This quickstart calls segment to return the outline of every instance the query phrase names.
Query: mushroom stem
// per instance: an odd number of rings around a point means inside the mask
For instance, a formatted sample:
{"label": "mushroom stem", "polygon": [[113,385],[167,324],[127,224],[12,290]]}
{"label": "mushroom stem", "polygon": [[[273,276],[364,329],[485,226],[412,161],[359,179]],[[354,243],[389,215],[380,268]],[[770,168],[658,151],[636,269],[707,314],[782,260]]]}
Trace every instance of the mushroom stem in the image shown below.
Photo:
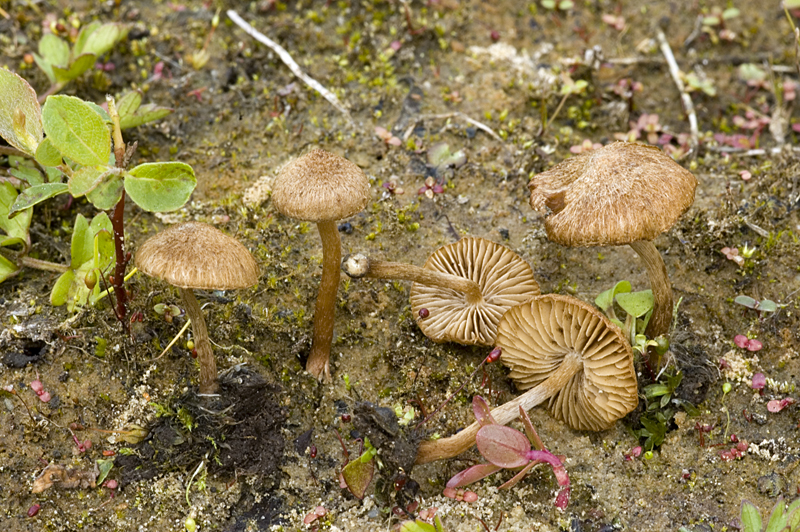
{"label": "mushroom stem", "polygon": [[[560,366],[546,379],[537,386],[532,388],[516,398],[491,411],[491,416],[497,424],[505,425],[519,417],[519,407],[527,411],[543,402],[562,389],[583,365],[580,353],[572,352],[565,356]],[[415,463],[418,465],[438,460],[455,457],[475,445],[476,434],[482,425],[476,421],[465,429],[450,437],[437,440],[420,442]]]}
{"label": "mushroom stem", "polygon": [[342,265],[342,270],[349,276],[355,278],[394,279],[409,280],[423,285],[451,289],[465,294],[467,303],[474,304],[481,302],[483,298],[479,285],[474,281],[460,276],[443,273],[409,264],[403,263],[383,261],[372,259],[362,254],[347,255]]}
{"label": "mushroom stem", "polygon": [[341,259],[341,241],[335,221],[319,221],[317,224],[323,247],[322,276],[315,308],[314,321],[314,328],[311,352],[307,361],[306,370],[318,379],[331,382],[329,360],[333,334],[336,298],[340,279],[339,267]]}
{"label": "mushroom stem", "polygon": [[215,361],[202,310],[195,297],[192,289],[186,288],[181,288],[181,295],[187,316],[191,321],[200,372],[199,391],[202,394],[212,394],[216,392],[218,387],[217,378],[217,371]]}
{"label": "mushroom stem", "polygon": [[645,332],[648,337],[653,338],[668,333],[673,313],[673,295],[665,264],[659,252],[651,240],[643,240],[630,243],[630,247],[639,255],[646,267],[654,298],[654,309]]}

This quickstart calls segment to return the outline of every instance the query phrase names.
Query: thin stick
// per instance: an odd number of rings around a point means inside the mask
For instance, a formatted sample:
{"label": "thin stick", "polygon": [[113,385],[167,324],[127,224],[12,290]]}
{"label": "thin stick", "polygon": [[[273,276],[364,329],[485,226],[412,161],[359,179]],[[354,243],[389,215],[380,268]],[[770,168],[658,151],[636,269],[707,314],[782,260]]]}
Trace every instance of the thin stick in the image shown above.
{"label": "thin stick", "polygon": [[454,113],[427,115],[422,115],[416,118],[410,127],[405,132],[402,140],[407,141],[417,124],[422,121],[429,119],[442,119],[459,118],[485,132],[498,141],[503,142],[502,138],[488,126],[472,118],[461,112],[452,112]]}
{"label": "thin stick", "polygon": [[352,119],[348,110],[333,93],[328,90],[318,82],[303,72],[299,66],[290,55],[287,50],[277,43],[256,30],[245,21],[233,10],[228,10],[226,13],[231,20],[252,37],[261,43],[267,46],[276,53],[290,70],[307,85],[321,94],[325,99],[345,116],[348,122],[352,123]]}
{"label": "thin stick", "polygon": [[184,325],[162,352],[160,355],[146,362],[149,363],[159,360],[163,355],[167,353],[170,349],[178,340],[185,332],[191,324],[191,319],[187,319]]}
{"label": "thin stick", "polygon": [[770,155],[777,155],[787,151],[796,153],[800,151],[800,147],[792,147],[785,145],[782,147],[776,147],[768,149],[748,149],[723,146],[718,147],[710,146],[706,149],[710,151],[733,155],[748,157]]}
{"label": "thin stick", "polygon": [[681,95],[683,106],[689,121],[691,138],[690,143],[693,150],[697,148],[699,141],[699,131],[697,119],[692,100],[685,87],[680,75],[680,71],[671,48],[664,33],[661,28],[657,28],[657,38],[659,42],[660,48],[667,62],[671,76]]}

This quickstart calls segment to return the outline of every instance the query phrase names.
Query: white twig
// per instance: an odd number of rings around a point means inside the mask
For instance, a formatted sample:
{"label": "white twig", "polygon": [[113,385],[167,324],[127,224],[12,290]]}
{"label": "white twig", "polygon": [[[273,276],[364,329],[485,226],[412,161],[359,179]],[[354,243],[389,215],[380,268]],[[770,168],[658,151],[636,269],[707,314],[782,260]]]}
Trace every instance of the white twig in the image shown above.
{"label": "white twig", "polygon": [[712,146],[707,148],[710,151],[747,157],[769,155],[777,155],[787,151],[796,153],[800,152],[800,147],[791,147],[789,146],[777,147],[766,149],[747,149],[723,146],[717,147]]}
{"label": "white twig", "polygon": [[303,72],[300,67],[283,47],[256,30],[239,16],[234,10],[227,10],[227,15],[231,20],[252,37],[261,43],[267,46],[276,53],[293,74],[299,78],[307,85],[319,93],[332,105],[343,114],[347,118],[348,122],[352,123],[352,119],[348,110],[335,95],[314,79]]}
{"label": "white twig", "polygon": [[502,138],[488,126],[478,121],[473,119],[461,112],[452,112],[454,113],[427,115],[422,115],[416,118],[410,126],[405,132],[403,136],[403,141],[407,141],[417,124],[422,121],[430,119],[442,119],[459,118],[485,132],[498,141],[503,142]]}
{"label": "white twig", "polygon": [[696,149],[698,145],[699,131],[697,119],[692,101],[690,95],[686,92],[685,87],[680,75],[680,71],[671,48],[663,31],[657,27],[657,38],[662,52],[667,62],[671,76],[680,93],[684,108],[689,120],[691,140],[690,142],[692,149]]}

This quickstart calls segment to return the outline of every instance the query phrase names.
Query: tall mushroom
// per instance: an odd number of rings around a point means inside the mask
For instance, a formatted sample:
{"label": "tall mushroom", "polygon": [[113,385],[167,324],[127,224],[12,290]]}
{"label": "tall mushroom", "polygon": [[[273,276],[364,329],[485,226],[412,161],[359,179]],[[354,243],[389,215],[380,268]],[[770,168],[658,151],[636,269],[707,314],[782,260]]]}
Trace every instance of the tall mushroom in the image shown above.
{"label": "tall mushroom", "polygon": [[369,197],[369,181],[366,175],[353,163],[337,155],[321,150],[314,150],[284,166],[275,181],[272,191],[272,201],[276,209],[284,215],[299,220],[315,222],[319,230],[323,251],[322,276],[315,308],[313,337],[311,351],[306,364],[306,370],[320,380],[330,381],[329,359],[334,325],[336,296],[340,279],[341,243],[336,222],[360,212],[367,204]]}
{"label": "tall mushroom", "polygon": [[541,293],[527,262],[505,246],[477,237],[465,237],[456,242],[440,247],[428,259],[422,268],[410,264],[378,261],[359,254],[346,257],[342,269],[351,277],[361,277],[410,280],[414,282],[409,296],[413,313],[417,314],[424,308],[427,314],[417,322],[423,333],[437,343],[450,341],[462,344],[490,346],[494,344],[498,323],[505,311]]}
{"label": "tall mushroom", "polygon": [[[620,329],[594,307],[570,296],[549,294],[538,296],[509,310],[499,322],[496,345],[502,349],[501,360],[512,369],[510,375],[521,389],[531,389],[490,412],[497,423],[504,425],[518,417],[520,406],[527,410],[549,399],[549,407],[553,415],[577,430],[604,430],[636,407],[638,403],[637,385],[631,348]],[[422,442],[418,450],[416,464],[457,456],[474,445],[480,425],[476,422],[453,436],[439,440]]]}
{"label": "tall mushroom", "polygon": [[135,263],[138,269],[147,275],[161,279],[180,289],[187,316],[191,320],[200,371],[200,381],[199,390],[201,394],[214,393],[217,389],[217,370],[202,311],[192,289],[225,290],[249,287],[257,283],[259,275],[258,267],[252,255],[239,241],[204,223],[189,222],[172,226],[148,239],[136,252]]}
{"label": "tall mushroom", "polygon": [[644,262],[654,296],[654,310],[646,331],[651,338],[668,332],[673,310],[673,299],[670,281],[662,258],[652,241],[660,234],[666,232],[693,203],[697,181],[694,175],[676,163],[659,148],[628,142],[616,142],[607,146],[566,160],[545,172],[535,175],[529,184],[531,206],[545,216],[545,226],[550,240],[569,247],[629,244]]}

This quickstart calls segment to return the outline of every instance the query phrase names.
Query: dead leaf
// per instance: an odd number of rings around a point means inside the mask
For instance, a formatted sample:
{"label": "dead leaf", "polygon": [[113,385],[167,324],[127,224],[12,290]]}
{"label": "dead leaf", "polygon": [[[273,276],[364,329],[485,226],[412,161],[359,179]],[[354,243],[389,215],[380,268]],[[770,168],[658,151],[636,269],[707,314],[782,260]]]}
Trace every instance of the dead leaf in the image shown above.
{"label": "dead leaf", "polygon": [[50,463],[34,481],[32,491],[32,493],[40,493],[54,485],[58,488],[63,489],[87,488],[96,486],[96,481],[99,471],[95,462],[93,469],[87,470],[68,468],[63,465]]}

